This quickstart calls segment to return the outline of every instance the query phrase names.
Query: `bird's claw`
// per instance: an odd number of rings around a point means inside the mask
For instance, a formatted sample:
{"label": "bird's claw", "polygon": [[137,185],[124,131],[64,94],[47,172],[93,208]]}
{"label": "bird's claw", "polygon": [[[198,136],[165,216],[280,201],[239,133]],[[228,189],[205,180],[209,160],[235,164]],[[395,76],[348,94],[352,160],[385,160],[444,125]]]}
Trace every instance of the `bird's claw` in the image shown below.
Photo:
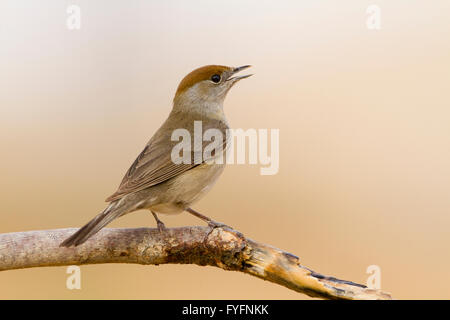
{"label": "bird's claw", "polygon": [[159,221],[157,223],[157,227],[160,233],[163,233],[166,229],[165,224],[163,222]]}
{"label": "bird's claw", "polygon": [[223,223],[214,221],[215,220],[211,220],[209,221],[208,222],[208,226],[213,229],[216,228],[226,228],[233,229],[233,228]]}

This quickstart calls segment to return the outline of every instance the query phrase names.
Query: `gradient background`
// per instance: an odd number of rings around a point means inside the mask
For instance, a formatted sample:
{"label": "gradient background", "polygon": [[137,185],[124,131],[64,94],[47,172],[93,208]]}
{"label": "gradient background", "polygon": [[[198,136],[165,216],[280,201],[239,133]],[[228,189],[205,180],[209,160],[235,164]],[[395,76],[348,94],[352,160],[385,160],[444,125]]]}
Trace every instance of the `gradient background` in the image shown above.
{"label": "gradient background", "polygon": [[[242,65],[252,64],[255,75],[232,89],[224,105],[232,128],[280,128],[280,170],[276,176],[259,176],[259,165],[229,165],[214,189],[194,207],[217,220],[233,226],[252,238],[299,255],[302,263],[318,272],[363,283],[367,280],[366,268],[373,264],[380,266],[382,288],[397,298],[450,298],[450,196],[450,68],[450,1],[437,1],[259,1],[27,1],[9,0],[0,2],[0,232],[8,232],[81,226],[105,207],[103,200],[116,189],[126,170],[168,114],[175,89],[182,77],[193,69],[206,64]],[[271,283],[236,272],[226,272],[216,268],[185,265],[146,266],[109,264],[82,267],[82,290],[66,290],[66,267],[56,267],[0,272],[0,298],[30,298],[247,299],[303,299],[307,297]],[[155,226],[152,216],[144,210],[112,222],[111,227]],[[366,8],[374,2],[382,8],[382,27],[378,32],[366,28]],[[83,23],[79,32],[66,29],[68,4],[80,5]],[[162,217],[168,227],[201,224],[198,219],[185,215]]]}

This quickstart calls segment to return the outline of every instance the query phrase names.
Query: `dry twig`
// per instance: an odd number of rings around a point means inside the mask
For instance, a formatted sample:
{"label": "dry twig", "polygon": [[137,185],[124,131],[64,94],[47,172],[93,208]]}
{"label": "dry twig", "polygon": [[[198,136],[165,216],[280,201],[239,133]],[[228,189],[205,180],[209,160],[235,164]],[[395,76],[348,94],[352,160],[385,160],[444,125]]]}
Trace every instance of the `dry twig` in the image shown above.
{"label": "dry twig", "polygon": [[243,272],[278,284],[313,297],[329,299],[391,299],[390,295],[355,283],[321,275],[301,265],[298,257],[268,245],[259,243],[245,237],[238,231],[227,228],[196,227],[170,228],[161,233],[156,229],[143,228],[135,229],[104,229],[81,246],[74,248],[63,248],[58,246],[62,241],[75,232],[74,228],[0,234],[0,271],[35,267],[111,263],[133,263],[146,265],[151,264],[155,265],[168,263],[205,265],[214,266],[227,270]]}

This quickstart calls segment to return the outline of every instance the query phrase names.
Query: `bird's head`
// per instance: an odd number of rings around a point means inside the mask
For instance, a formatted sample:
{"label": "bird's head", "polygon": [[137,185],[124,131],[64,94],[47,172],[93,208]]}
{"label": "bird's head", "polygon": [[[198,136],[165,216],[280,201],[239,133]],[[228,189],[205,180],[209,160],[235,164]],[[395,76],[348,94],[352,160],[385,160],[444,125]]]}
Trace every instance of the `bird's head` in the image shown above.
{"label": "bird's head", "polygon": [[208,65],[194,70],[183,78],[178,87],[174,99],[174,103],[183,105],[190,104],[205,104],[203,103],[221,105],[231,87],[240,80],[252,76],[250,75],[234,76],[236,73],[251,66],[247,65],[235,68],[231,67],[216,65]]}

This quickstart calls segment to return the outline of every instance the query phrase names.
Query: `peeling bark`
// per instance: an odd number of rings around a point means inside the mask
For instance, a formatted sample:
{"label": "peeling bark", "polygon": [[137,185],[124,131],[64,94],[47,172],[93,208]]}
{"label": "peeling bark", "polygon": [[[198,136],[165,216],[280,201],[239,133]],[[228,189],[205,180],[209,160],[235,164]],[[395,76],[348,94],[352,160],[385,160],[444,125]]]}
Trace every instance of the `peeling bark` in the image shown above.
{"label": "peeling bark", "polygon": [[133,229],[104,229],[80,246],[68,248],[59,247],[59,244],[77,230],[73,228],[0,234],[0,271],[34,267],[113,263],[132,263],[145,265],[174,264],[191,264],[215,266],[227,270],[243,272],[311,296],[326,299],[391,299],[390,295],[379,290],[370,289],[363,285],[322,275],[301,265],[298,257],[271,246],[259,243],[247,238],[238,231],[227,228],[196,227],[170,228],[161,233],[156,229],[143,228]]}

